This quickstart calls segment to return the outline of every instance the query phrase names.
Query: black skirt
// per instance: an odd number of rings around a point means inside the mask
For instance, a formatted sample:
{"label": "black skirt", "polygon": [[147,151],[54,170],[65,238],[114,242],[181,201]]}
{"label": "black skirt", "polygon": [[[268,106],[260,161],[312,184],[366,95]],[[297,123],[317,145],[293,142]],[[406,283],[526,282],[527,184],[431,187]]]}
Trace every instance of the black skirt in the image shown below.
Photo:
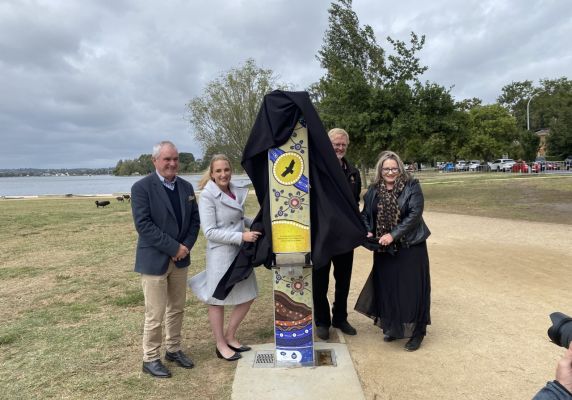
{"label": "black skirt", "polygon": [[399,248],[394,255],[384,252],[373,252],[373,268],[360,294],[355,306],[355,310],[373,319],[375,324],[381,328],[385,334],[398,338],[426,335],[426,326],[430,324],[430,284],[429,261],[426,242],[421,243],[407,248]]}

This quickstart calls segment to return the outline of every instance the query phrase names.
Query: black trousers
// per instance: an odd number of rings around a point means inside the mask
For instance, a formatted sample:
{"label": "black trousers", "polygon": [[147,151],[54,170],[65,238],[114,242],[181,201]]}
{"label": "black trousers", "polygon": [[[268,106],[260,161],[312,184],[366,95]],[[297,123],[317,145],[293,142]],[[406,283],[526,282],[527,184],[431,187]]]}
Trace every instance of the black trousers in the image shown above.
{"label": "black trousers", "polygon": [[[353,257],[353,251],[335,256],[334,256],[331,261],[325,266],[313,270],[312,283],[314,310],[314,320],[316,326],[324,326],[329,327],[332,323],[337,325],[347,320],[347,300],[349,292],[352,271]],[[334,301],[332,309],[332,318],[330,318],[330,306],[327,298],[329,282],[330,270],[332,263],[334,267],[333,273],[335,280],[335,292]]]}

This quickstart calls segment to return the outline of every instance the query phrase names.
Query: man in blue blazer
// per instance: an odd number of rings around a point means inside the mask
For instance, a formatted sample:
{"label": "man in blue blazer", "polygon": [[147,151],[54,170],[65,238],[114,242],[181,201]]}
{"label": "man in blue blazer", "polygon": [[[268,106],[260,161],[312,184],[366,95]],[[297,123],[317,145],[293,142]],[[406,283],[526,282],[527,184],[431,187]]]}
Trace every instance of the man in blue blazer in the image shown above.
{"label": "man in blue blazer", "polygon": [[193,368],[193,361],[181,351],[181,332],[186,296],[188,266],[190,265],[190,251],[196,241],[200,225],[199,214],[193,186],[188,182],[177,176],[179,165],[178,150],[172,142],[163,141],[153,147],[152,159],[156,171],[135,183],[131,190],[132,210],[135,227],[139,235],[136,250],[135,271],[141,273],[143,290],[145,301],[145,318],[143,338],[143,372],[159,378],[170,378],[171,373],[160,360],[160,349],[162,342],[162,323],[164,318],[166,335],[165,344],[166,350],[165,359],[176,363],[183,368]]}

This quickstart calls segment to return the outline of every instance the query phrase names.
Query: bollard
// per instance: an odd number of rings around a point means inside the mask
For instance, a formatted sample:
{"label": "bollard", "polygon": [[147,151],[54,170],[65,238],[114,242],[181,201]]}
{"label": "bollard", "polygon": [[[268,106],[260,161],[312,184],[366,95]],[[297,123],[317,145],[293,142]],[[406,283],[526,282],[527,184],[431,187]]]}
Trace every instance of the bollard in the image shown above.
{"label": "bollard", "polygon": [[308,134],[304,120],[300,119],[296,125],[289,140],[282,146],[268,150],[270,205],[272,236],[272,251],[275,256],[275,264],[272,269],[274,306],[275,366],[280,367],[315,366],[314,344],[312,322],[312,270],[310,258],[311,247],[310,228],[310,206],[308,152]]}

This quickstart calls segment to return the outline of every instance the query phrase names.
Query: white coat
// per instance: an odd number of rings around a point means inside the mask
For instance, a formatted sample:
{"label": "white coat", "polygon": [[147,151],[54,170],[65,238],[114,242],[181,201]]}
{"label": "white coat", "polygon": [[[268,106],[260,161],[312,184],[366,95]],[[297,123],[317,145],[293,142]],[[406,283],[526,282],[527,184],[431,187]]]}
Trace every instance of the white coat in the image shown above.
{"label": "white coat", "polygon": [[252,220],[244,216],[244,206],[248,193],[248,189],[235,186],[231,181],[229,188],[237,199],[233,199],[224,193],[220,189],[213,181],[209,181],[201,192],[199,202],[199,211],[202,230],[207,241],[206,260],[206,274],[200,274],[192,278],[196,283],[190,287],[198,298],[211,305],[234,305],[244,303],[257,297],[258,289],[254,272],[246,279],[236,284],[223,302],[212,297],[214,291],[236,256],[242,243],[242,234],[246,226],[250,227]]}

